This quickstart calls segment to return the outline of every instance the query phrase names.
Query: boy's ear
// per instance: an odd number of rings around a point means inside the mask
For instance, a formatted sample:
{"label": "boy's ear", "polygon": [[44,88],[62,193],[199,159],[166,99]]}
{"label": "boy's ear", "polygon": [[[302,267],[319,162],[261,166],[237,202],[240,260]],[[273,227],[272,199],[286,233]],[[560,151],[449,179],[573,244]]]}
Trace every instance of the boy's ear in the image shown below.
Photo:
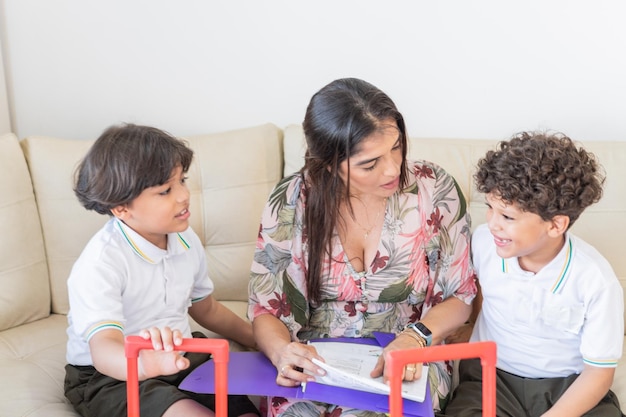
{"label": "boy's ear", "polygon": [[111,209],[111,212],[113,215],[121,220],[125,220],[128,215],[128,210],[127,205],[120,205]]}
{"label": "boy's ear", "polygon": [[562,235],[567,231],[570,223],[570,219],[569,216],[563,215],[557,215],[552,218],[551,223],[552,225],[550,229],[550,233],[555,237]]}

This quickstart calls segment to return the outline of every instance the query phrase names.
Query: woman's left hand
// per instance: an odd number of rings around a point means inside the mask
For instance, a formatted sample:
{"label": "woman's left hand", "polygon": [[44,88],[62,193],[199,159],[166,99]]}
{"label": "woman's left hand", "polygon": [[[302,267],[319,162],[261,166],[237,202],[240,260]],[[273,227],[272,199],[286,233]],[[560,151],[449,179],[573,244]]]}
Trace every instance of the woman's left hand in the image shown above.
{"label": "woman's left hand", "polygon": [[[381,356],[379,356],[377,363],[375,367],[370,374],[374,378],[383,376],[383,382],[386,383],[389,379],[389,373],[388,368],[384,366],[386,355],[389,351],[407,349],[414,349],[420,347],[416,340],[409,336],[399,333],[391,343],[384,348]],[[407,364],[403,371],[402,379],[405,381],[414,381],[420,379],[422,374],[422,363],[415,363],[413,364]]]}

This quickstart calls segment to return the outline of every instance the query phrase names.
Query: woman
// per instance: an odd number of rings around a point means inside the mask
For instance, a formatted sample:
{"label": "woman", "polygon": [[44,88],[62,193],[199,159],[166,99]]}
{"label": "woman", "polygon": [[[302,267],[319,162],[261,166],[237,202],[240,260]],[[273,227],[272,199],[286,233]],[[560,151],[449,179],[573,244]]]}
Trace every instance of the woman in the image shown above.
{"label": "woman", "polygon": [[[454,179],[434,163],[407,161],[407,136],[403,118],[387,95],[369,83],[358,79],[338,79],[324,87],[311,98],[303,124],[307,145],[305,164],[301,171],[282,180],[272,192],[263,214],[251,275],[249,309],[257,344],[277,369],[277,384],[294,387],[321,371],[310,359],[319,358],[314,348],[300,342],[314,338],[339,337],[371,337],[373,330],[398,334],[386,350],[411,348],[440,343],[468,318],[476,289],[469,254],[470,226],[464,199]],[[286,399],[275,399],[268,403],[269,415],[322,415],[326,413],[343,416],[376,415],[369,412],[333,405]],[[445,405],[450,387],[450,367],[444,363],[431,364],[428,376],[435,410]],[[404,370],[403,380],[411,381],[421,377],[421,367],[411,363]],[[388,378],[382,355],[371,376]],[[418,327],[405,328],[414,322]]]}

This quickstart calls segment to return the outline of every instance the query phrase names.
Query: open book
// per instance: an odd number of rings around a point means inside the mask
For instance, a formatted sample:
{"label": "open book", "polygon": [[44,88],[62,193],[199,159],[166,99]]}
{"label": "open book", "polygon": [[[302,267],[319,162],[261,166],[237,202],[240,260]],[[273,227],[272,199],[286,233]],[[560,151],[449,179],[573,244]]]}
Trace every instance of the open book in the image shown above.
{"label": "open book", "polygon": [[[309,342],[309,344],[315,347],[319,355],[324,358],[325,362],[314,359],[314,363],[326,370],[327,374],[323,376],[315,375],[316,382],[329,385],[354,389],[369,392],[388,395],[391,387],[382,382],[382,377],[372,378],[369,374],[375,366],[379,357],[382,353],[383,347],[373,345],[338,342],[327,339],[329,341]],[[428,371],[428,365],[423,365],[422,376],[419,380],[402,383],[402,397],[414,401],[421,402],[425,400]],[[306,385],[302,390],[306,392]]]}

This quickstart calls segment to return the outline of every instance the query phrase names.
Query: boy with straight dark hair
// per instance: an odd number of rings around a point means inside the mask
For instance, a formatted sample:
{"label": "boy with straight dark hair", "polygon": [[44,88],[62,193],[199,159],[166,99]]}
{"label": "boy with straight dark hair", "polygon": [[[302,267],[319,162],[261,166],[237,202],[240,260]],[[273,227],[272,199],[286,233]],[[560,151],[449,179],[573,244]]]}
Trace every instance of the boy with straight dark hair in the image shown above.
{"label": "boy with straight dark hair", "polygon": [[[189,191],[186,185],[186,174],[192,162],[193,152],[184,142],[156,128],[129,124],[110,127],[98,138],[78,167],[74,191],[83,207],[112,217],[91,239],[74,265],[68,281],[70,307],[68,334],[65,395],[82,416],[126,417],[126,361],[123,338],[127,335],[138,335],[152,342],[154,350],[141,350],[138,361],[141,416],[186,417],[214,416],[214,394],[200,394],[179,390],[178,385],[187,374],[209,358],[209,354],[189,353],[183,356],[172,348],[192,336],[188,314],[204,327],[249,347],[254,346],[252,326],[212,297],[213,284],[209,277],[203,244],[189,225]],[[246,396],[228,396],[228,415],[251,417],[259,415],[256,409]]]}

